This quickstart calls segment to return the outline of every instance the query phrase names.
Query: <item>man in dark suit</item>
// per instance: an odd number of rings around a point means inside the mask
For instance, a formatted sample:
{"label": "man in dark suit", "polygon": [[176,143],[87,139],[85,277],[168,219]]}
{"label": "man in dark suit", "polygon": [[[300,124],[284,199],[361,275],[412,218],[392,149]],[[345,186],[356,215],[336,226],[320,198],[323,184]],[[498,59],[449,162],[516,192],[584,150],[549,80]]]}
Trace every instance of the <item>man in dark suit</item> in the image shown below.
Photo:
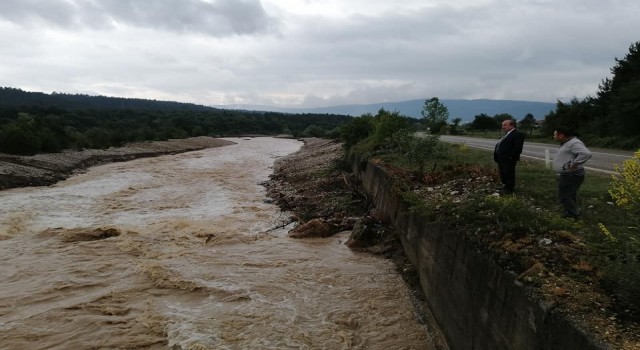
{"label": "man in dark suit", "polygon": [[502,130],[506,133],[495,146],[494,155],[494,161],[497,162],[501,181],[504,187],[500,190],[500,194],[509,194],[513,193],[515,185],[515,172],[516,162],[520,160],[520,155],[522,151],[524,142],[524,134],[517,130],[515,120],[509,119],[502,122]]}

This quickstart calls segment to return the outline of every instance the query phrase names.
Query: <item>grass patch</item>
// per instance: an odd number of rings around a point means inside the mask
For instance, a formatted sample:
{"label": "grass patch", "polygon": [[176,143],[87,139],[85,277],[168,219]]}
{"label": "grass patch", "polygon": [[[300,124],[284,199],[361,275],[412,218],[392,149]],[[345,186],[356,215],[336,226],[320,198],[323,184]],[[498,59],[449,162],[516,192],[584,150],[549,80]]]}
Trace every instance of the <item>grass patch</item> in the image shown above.
{"label": "grass patch", "polygon": [[556,276],[563,276],[577,283],[583,283],[602,290],[610,300],[609,306],[622,319],[640,321],[640,250],[638,222],[630,212],[615,205],[608,191],[612,180],[610,176],[590,171],[577,195],[582,214],[580,221],[560,217],[561,208],[556,199],[556,175],[541,162],[522,160],[517,167],[516,196],[500,197],[493,193],[499,184],[497,169],[490,151],[469,148],[463,145],[447,144],[447,155],[432,159],[425,174],[418,176],[418,169],[407,165],[399,154],[374,154],[375,160],[389,167],[399,180],[397,186],[404,199],[411,203],[411,210],[434,222],[445,223],[457,230],[465,232],[482,249],[495,254],[503,265],[519,274],[524,272],[536,262],[540,262]]}

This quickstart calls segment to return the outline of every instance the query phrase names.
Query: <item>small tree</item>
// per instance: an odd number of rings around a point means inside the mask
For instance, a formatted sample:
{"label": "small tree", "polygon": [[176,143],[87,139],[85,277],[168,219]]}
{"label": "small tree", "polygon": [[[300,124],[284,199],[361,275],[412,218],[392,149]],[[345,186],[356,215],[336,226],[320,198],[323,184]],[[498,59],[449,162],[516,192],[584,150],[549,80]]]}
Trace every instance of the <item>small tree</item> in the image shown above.
{"label": "small tree", "polygon": [[524,117],[519,123],[520,129],[524,130],[528,130],[529,134],[531,134],[535,125],[536,125],[536,120],[534,116],[530,113],[529,113],[524,116]]}
{"label": "small tree", "polygon": [[442,128],[442,127],[446,125],[449,118],[449,113],[448,109],[445,105],[441,103],[437,97],[434,97],[430,99],[425,101],[423,108],[421,112],[426,126],[430,129],[433,134],[438,134]]}
{"label": "small tree", "polygon": [[476,115],[470,125],[470,128],[476,130],[494,130],[500,127],[500,124],[492,117],[486,114],[482,113],[483,114]]}
{"label": "small tree", "polygon": [[410,126],[409,118],[402,116],[397,112],[389,112],[383,109],[380,109],[375,117],[375,125],[372,137],[374,142],[377,144],[381,144],[399,130],[408,129]]}
{"label": "small tree", "polygon": [[636,219],[640,218],[640,149],[635,154],[633,158],[624,161],[622,171],[617,166],[616,169],[620,172],[620,176],[614,174],[609,192],[617,205],[631,211]]}
{"label": "small tree", "polygon": [[494,119],[499,126],[500,126],[503,121],[508,120],[515,120],[515,119],[511,114],[507,113],[501,113],[493,116]]}
{"label": "small tree", "polygon": [[614,236],[603,224],[599,224],[601,230],[609,239],[609,243],[615,246],[616,258],[610,259],[604,269],[604,280],[611,284],[614,291],[621,302],[627,305],[626,307],[636,313],[640,313],[640,259],[640,239],[637,234],[637,229],[640,224],[640,150],[638,150],[632,158],[624,161],[622,170],[615,166],[621,175],[614,175],[610,187],[609,192],[617,205],[629,211],[630,216],[635,223],[636,233],[627,236],[623,235]]}
{"label": "small tree", "polygon": [[414,132],[406,129],[395,132],[389,139],[388,144],[396,152],[401,154],[403,163],[417,167],[420,178],[424,177],[426,166],[433,160],[446,154],[447,150],[439,141],[439,136],[435,135],[427,135],[423,137],[416,136]]}
{"label": "small tree", "polygon": [[366,114],[359,117],[354,118],[340,127],[340,137],[343,142],[345,148],[349,149],[360,141],[365,139],[371,135],[374,129],[374,125],[373,116],[370,114]]}
{"label": "small tree", "polygon": [[450,133],[451,135],[455,135],[459,134],[459,129],[461,121],[462,123],[462,118],[458,117],[452,119],[452,122],[450,126]]}

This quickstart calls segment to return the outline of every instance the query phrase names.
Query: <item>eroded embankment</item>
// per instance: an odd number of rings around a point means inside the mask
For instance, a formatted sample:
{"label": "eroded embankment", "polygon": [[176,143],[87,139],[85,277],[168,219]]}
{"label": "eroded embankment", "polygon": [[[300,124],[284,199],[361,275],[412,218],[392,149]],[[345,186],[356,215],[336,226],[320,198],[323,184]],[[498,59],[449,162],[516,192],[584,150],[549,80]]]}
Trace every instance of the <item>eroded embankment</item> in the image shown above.
{"label": "eroded embankment", "polygon": [[0,154],[0,190],[9,188],[50,185],[67,178],[73,174],[86,169],[91,166],[99,164],[129,160],[137,158],[179,153],[233,144],[233,142],[210,137],[195,137],[186,139],[173,139],[166,141],[157,141],[133,143],[120,147],[115,147],[104,150],[88,149],[80,151],[66,151],[58,153],[40,154],[32,156],[23,156]]}
{"label": "eroded embankment", "polygon": [[[429,341],[424,345],[431,349],[445,350],[449,348],[437,325],[430,314],[417,279],[415,270],[403,252],[398,236],[393,228],[381,221],[379,211],[371,207],[371,198],[362,191],[357,180],[347,167],[343,169],[339,166],[343,152],[342,144],[333,140],[311,138],[302,140],[306,143],[299,151],[277,160],[274,165],[274,171],[270,181],[264,183],[270,196],[283,210],[294,213],[293,218],[299,225],[288,233],[290,237],[314,237],[297,234],[297,229],[319,220],[335,227],[335,231],[349,232],[349,239],[344,243],[353,250],[366,252],[379,255],[391,260],[395,266],[395,273],[400,275],[410,290],[414,315],[425,328]],[[330,233],[317,235],[325,238]],[[397,286],[399,292],[405,287]]]}
{"label": "eroded embankment", "polygon": [[531,297],[532,293],[525,285],[518,281],[517,276],[504,270],[491,258],[472,245],[462,233],[453,231],[446,226],[431,224],[427,219],[411,212],[409,203],[403,201],[393,186],[393,179],[383,168],[369,162],[364,162],[354,159],[353,169],[377,207],[395,228],[401,239],[406,254],[417,269],[421,286],[432,313],[453,349],[606,349],[611,347],[595,339],[578,325],[540,300]]}

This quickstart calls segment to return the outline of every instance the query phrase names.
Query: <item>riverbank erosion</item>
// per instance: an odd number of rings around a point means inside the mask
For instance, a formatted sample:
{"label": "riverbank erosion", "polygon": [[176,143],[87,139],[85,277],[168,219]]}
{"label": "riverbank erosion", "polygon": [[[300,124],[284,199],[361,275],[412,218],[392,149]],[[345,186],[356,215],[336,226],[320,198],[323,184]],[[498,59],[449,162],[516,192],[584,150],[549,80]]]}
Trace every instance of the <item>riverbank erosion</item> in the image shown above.
{"label": "riverbank erosion", "polygon": [[430,312],[419,283],[415,269],[404,253],[399,237],[393,227],[384,222],[382,213],[372,206],[372,198],[366,194],[344,160],[342,144],[335,141],[308,137],[299,151],[276,160],[271,179],[263,184],[267,189],[268,194],[281,209],[292,214],[288,223],[296,221],[296,226],[289,231],[289,237],[296,239],[329,236],[339,232],[348,232],[349,239],[343,243],[353,250],[371,253],[393,261],[396,271],[403,279],[411,295],[414,315],[425,328],[429,341],[425,348],[441,350],[450,349]]}
{"label": "riverbank erosion", "polygon": [[105,150],[93,149],[87,149],[79,151],[68,150],[60,153],[39,154],[32,156],[23,156],[0,154],[0,190],[11,188],[33,186],[43,186],[50,185],[67,178],[76,173],[81,172],[91,166],[113,162],[125,161],[143,157],[149,157],[193,151],[207,148],[218,147],[235,144],[231,141],[204,136],[184,139],[172,139],[165,141],[157,141],[133,143],[120,147],[113,147]]}
{"label": "riverbank erosion", "polygon": [[478,248],[477,244],[466,237],[465,232],[452,230],[448,225],[433,223],[411,210],[412,204],[402,198],[394,186],[394,178],[383,166],[354,159],[353,170],[362,183],[365,190],[373,196],[375,205],[398,231],[405,253],[416,268],[418,278],[431,312],[443,331],[452,349],[609,349],[614,348],[596,334],[598,321],[585,319],[584,311],[571,315],[562,310],[560,299],[542,298],[537,290],[521,280],[526,274],[519,275],[502,267],[492,255]]}
{"label": "riverbank erosion", "polygon": [[[409,261],[398,264],[398,269],[428,306],[423,313],[432,317],[441,328],[449,347],[453,349],[637,349],[638,341],[634,326],[617,320],[609,314],[595,284],[563,284],[563,271],[536,271],[533,267],[523,272],[506,267],[498,257],[508,255],[528,261],[538,259],[551,269],[553,260],[572,261],[581,255],[581,245],[566,237],[560,237],[555,244],[539,243],[536,236],[515,238],[486,236],[486,240],[492,239],[490,247],[504,247],[504,255],[496,254],[470,238],[466,231],[456,230],[449,225],[433,223],[412,210],[412,204],[404,201],[394,183],[394,172],[386,169],[384,165],[356,159],[346,162],[339,160],[342,154],[339,145],[329,141],[315,140],[304,145],[302,151],[276,161],[269,193],[282,208],[293,212],[299,228],[318,221],[335,225],[332,231],[351,230],[351,239],[346,243],[355,249],[362,249],[383,254],[398,261],[403,257]],[[535,278],[545,278],[541,288],[530,282]],[[460,192],[443,185],[443,191],[451,195]],[[494,186],[489,178],[480,185]],[[290,237],[300,237],[295,229],[290,232]],[[549,256],[539,253],[540,249],[550,251]],[[355,206],[359,208],[350,212],[347,206]],[[524,240],[533,241],[528,245],[523,244]],[[361,218],[347,219],[359,214]],[[342,173],[334,168],[340,166]]]}

